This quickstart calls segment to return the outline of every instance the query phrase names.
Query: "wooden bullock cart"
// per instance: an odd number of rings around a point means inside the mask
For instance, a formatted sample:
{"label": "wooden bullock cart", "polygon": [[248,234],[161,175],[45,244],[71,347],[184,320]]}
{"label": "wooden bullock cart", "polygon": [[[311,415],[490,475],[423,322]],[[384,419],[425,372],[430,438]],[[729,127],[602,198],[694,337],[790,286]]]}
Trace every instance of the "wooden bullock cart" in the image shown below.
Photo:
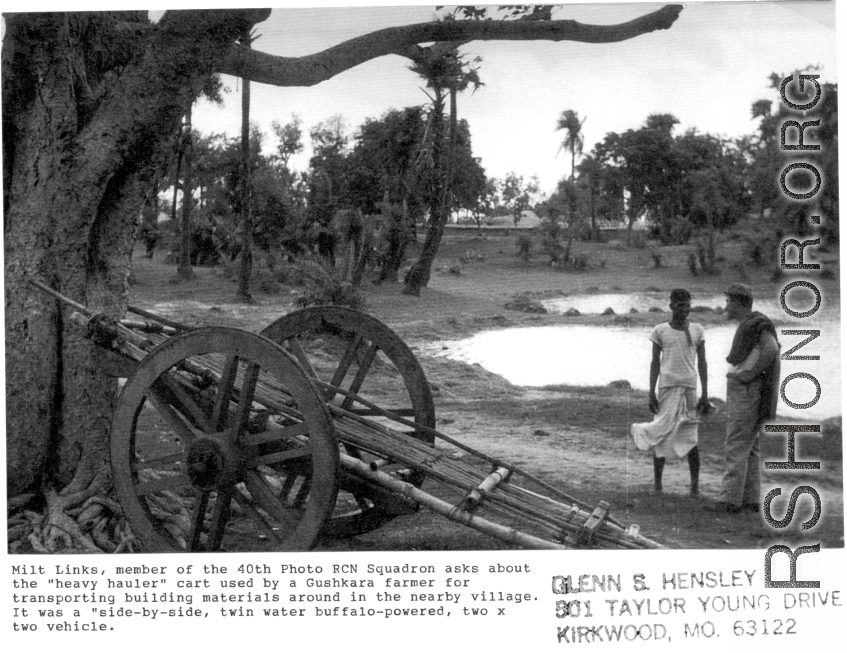
{"label": "wooden bullock cart", "polygon": [[655,548],[659,545],[612,517],[605,501],[593,506],[509,463],[477,451],[436,430],[433,396],[422,368],[407,345],[387,326],[365,313],[338,307],[312,307],[284,315],[258,334],[228,327],[189,328],[135,307],[129,310],[137,319],[112,320],[96,314],[36,281],[32,283],[75,309],[73,316],[96,344],[100,365],[113,375],[124,379],[111,424],[111,460],[118,499],[133,531],[147,551],[308,550],[320,536],[347,537],[372,531],[394,518],[424,506],[452,520],[521,548]]}

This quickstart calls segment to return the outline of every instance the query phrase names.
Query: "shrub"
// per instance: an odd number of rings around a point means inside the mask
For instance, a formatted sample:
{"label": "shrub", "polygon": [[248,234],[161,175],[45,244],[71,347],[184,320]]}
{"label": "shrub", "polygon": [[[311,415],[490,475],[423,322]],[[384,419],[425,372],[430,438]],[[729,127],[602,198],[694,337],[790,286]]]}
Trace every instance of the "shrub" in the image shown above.
{"label": "shrub", "polygon": [[516,238],[516,245],[517,249],[515,255],[522,260],[527,263],[530,261],[532,254],[533,242],[529,235],[521,234]]}
{"label": "shrub", "polygon": [[229,281],[236,279],[238,275],[238,266],[239,264],[237,260],[231,260],[226,257],[225,256],[218,267],[218,275],[223,279]]}
{"label": "shrub", "polygon": [[705,272],[708,271],[709,266],[706,255],[706,252],[702,245],[698,243],[697,250],[697,259],[701,270]]}
{"label": "shrub", "polygon": [[638,249],[644,249],[647,245],[647,238],[646,234],[642,231],[631,231],[630,234],[629,246]]}
{"label": "shrub", "polygon": [[583,271],[587,270],[589,266],[587,257],[584,255],[577,255],[571,258],[570,264],[570,268],[575,271]]}
{"label": "shrub", "polygon": [[530,299],[527,295],[515,295],[510,302],[508,302],[503,306],[508,310],[520,311],[526,313],[545,314],[549,312],[547,310],[539,301]]}
{"label": "shrub", "polygon": [[475,261],[482,261],[486,260],[486,256],[480,252],[474,250],[470,250],[465,253],[466,254],[458,259],[461,264],[466,264]]}
{"label": "shrub", "polygon": [[689,254],[687,262],[689,270],[693,277],[699,276],[700,272],[698,265],[697,258],[693,252]]}
{"label": "shrub", "polygon": [[750,283],[750,276],[748,272],[746,267],[743,262],[736,262],[733,266],[736,272],[738,278],[741,282],[746,283]]}
{"label": "shrub", "polygon": [[302,274],[306,289],[294,299],[294,304],[299,307],[305,307],[315,305],[327,305],[344,306],[362,311],[366,304],[365,296],[353,285],[340,279],[320,264],[313,261],[306,261],[297,266]]}
{"label": "shrub", "polygon": [[280,286],[275,277],[274,273],[270,270],[264,268],[255,271],[252,275],[252,285],[257,291],[270,294],[277,294],[280,290]]}
{"label": "shrub", "polygon": [[543,253],[548,256],[552,266],[560,266],[564,261],[565,248],[564,244],[565,236],[565,230],[561,223],[553,217],[548,217],[543,220],[540,226],[542,236],[540,248]]}
{"label": "shrub", "polygon": [[274,280],[281,284],[299,285],[304,283],[305,276],[301,268],[296,264],[288,262],[276,264],[272,272]]}
{"label": "shrub", "polygon": [[765,265],[773,260],[773,253],[778,247],[778,242],[772,233],[758,233],[755,238],[750,236],[745,236],[745,249],[748,254],[749,260],[753,266],[760,267]]}

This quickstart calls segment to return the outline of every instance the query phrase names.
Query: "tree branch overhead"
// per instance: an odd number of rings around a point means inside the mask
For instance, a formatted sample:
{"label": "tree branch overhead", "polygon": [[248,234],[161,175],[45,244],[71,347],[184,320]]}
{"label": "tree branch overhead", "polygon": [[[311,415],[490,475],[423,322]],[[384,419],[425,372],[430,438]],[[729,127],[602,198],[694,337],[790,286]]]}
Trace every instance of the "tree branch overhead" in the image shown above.
{"label": "tree branch overhead", "polygon": [[571,20],[530,21],[490,21],[458,20],[423,23],[379,30],[347,41],[315,54],[294,58],[271,55],[234,44],[216,72],[245,78],[252,81],[277,86],[312,86],[365,62],[386,55],[398,55],[414,60],[420,51],[417,44],[436,41],[468,42],[478,40],[523,40],[572,41],[588,43],[610,43],[622,41],[655,31],[670,28],[682,11],[682,5],[667,5],[660,9],[630,21],[613,25],[590,25]]}

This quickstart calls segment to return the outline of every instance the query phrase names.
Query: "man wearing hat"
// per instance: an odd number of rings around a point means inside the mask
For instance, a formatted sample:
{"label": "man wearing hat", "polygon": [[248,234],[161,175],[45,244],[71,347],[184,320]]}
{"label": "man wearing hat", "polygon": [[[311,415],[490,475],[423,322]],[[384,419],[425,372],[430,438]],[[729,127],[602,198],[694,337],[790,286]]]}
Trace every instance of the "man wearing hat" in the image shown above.
{"label": "man wearing hat", "polygon": [[744,511],[759,512],[761,503],[759,437],[759,430],[765,420],[772,419],[775,413],[779,373],[779,345],[773,323],[762,313],[752,310],[753,298],[750,286],[734,282],[726,291],[726,314],[728,319],[739,322],[727,360],[731,367],[727,375],[727,423],[725,445],[725,468],[719,502],[706,508],[714,512],[738,513]]}

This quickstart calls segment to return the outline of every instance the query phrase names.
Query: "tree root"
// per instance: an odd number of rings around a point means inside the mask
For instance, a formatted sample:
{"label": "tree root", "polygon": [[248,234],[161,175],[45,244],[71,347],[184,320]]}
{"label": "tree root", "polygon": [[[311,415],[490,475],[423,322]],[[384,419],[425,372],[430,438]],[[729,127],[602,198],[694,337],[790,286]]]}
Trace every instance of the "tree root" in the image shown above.
{"label": "tree root", "polygon": [[7,533],[8,549],[10,553],[76,553],[80,552],[95,553],[138,552],[141,547],[131,530],[120,506],[116,501],[100,494],[104,490],[103,475],[98,475],[85,489],[69,492],[67,487],[61,491],[49,486],[43,488],[42,495],[45,505],[41,513],[25,509],[35,495],[9,505],[9,515],[7,521]]}
{"label": "tree root", "polygon": [[[99,474],[86,488],[69,491],[69,486],[60,491],[46,485],[42,490],[43,507],[39,512],[28,509],[37,495],[27,495],[9,506],[7,525],[8,549],[10,553],[131,553],[141,551],[141,544],[132,531],[119,503],[104,495],[105,486]],[[179,546],[185,547],[187,534],[192,530],[192,516],[185,498],[168,489],[147,496],[147,506],[151,514],[174,539]],[[234,503],[231,508],[233,517],[243,516],[244,512],[238,503]],[[209,506],[204,519],[204,529],[208,529],[212,510]],[[147,470],[146,480],[157,480],[161,474]]]}

